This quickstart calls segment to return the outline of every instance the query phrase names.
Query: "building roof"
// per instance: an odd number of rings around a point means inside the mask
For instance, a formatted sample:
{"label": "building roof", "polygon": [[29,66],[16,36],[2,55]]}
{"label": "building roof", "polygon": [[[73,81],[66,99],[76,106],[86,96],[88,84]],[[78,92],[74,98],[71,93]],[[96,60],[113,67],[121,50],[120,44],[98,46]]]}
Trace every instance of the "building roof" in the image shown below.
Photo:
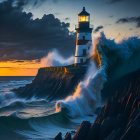
{"label": "building roof", "polygon": [[87,11],[86,13],[85,7],[83,7],[83,11],[77,15],[80,16],[89,16],[90,15]]}

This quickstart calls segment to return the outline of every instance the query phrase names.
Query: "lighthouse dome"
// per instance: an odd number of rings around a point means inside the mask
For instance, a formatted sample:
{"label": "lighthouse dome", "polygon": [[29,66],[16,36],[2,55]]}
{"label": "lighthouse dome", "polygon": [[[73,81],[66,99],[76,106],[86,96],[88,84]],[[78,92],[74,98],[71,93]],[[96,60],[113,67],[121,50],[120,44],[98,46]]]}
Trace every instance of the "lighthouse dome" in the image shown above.
{"label": "lighthouse dome", "polygon": [[90,15],[87,11],[86,13],[85,7],[83,7],[83,11],[77,15],[80,16],[89,16]]}

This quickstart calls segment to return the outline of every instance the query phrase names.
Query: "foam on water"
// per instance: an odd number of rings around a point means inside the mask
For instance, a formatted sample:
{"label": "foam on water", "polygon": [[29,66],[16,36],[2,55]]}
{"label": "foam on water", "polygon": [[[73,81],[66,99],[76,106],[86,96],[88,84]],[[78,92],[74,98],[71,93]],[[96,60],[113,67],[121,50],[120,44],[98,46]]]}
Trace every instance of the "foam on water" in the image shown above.
{"label": "foam on water", "polygon": [[[79,82],[78,86],[72,96],[67,97],[67,98],[56,103],[56,108],[57,114],[55,111],[55,102],[49,102],[45,99],[36,99],[34,95],[31,100],[17,98],[15,94],[10,90],[16,87],[23,86],[31,82],[31,80],[11,80],[7,82],[3,81],[4,80],[0,81],[0,123],[1,125],[0,130],[5,129],[5,132],[9,132],[8,129],[12,131],[25,136],[32,139],[34,138],[45,139],[53,138],[60,130],[64,134],[73,130],[77,130],[78,127],[82,120],[89,120],[93,122],[96,116],[94,112],[97,107],[102,105],[101,98],[101,91],[105,82],[108,80],[117,78],[127,73],[135,70],[140,68],[139,62],[140,58],[140,39],[135,37],[130,38],[119,43],[117,43],[113,40],[107,39],[103,33],[100,35],[96,40],[95,38],[94,47],[91,56],[94,54],[97,48],[97,51],[100,63],[102,67],[99,70],[96,66],[94,60],[89,64],[87,73],[83,81]],[[55,66],[71,64],[75,61],[73,57],[66,60],[62,57],[56,55],[56,52],[51,52],[42,62],[49,66]],[[8,124],[8,128],[5,127],[5,124]],[[15,125],[13,127],[13,120]]]}
{"label": "foam on water", "polygon": [[94,61],[89,65],[89,69],[87,74],[85,77],[84,81],[81,81],[78,85],[73,95],[68,97],[64,100],[58,101],[56,105],[56,111],[67,111],[68,115],[74,118],[80,116],[84,116],[92,114],[94,114],[95,109],[100,105],[102,104],[101,101],[101,91],[105,82],[110,79],[116,79],[122,76],[139,68],[140,68],[139,59],[140,61],[140,39],[136,37],[132,37],[119,43],[117,43],[113,40],[107,39],[104,33],[100,33],[99,37],[95,39],[93,51],[95,51],[91,54],[97,55],[96,61],[101,65],[100,69],[98,71],[95,67]]}
{"label": "foam on water", "polygon": [[14,88],[16,88],[24,86],[27,84],[31,83],[32,80],[10,80],[10,76],[8,81],[6,77],[6,80],[1,80],[0,78],[1,83],[0,81],[0,108],[8,105],[12,103],[13,102],[19,101],[22,99],[17,98],[14,92],[10,91]]}
{"label": "foam on water", "polygon": [[41,63],[45,66],[47,67],[54,66],[64,66],[68,65],[73,64],[74,60],[74,56],[68,57],[70,58],[65,58],[62,56],[60,54],[57,50],[53,50],[53,51],[47,54],[47,56],[41,59]]}
{"label": "foam on water", "polygon": [[100,93],[104,83],[106,79],[106,75],[105,75],[103,67],[101,70],[97,70],[94,63],[90,62],[92,63],[90,64],[87,76],[84,81],[81,81],[77,87],[76,90],[73,95],[68,97],[64,100],[58,101],[56,105],[56,110],[58,111],[62,110],[67,110],[69,115],[74,118],[76,117],[89,115],[93,115],[94,110],[101,104],[101,100]]}

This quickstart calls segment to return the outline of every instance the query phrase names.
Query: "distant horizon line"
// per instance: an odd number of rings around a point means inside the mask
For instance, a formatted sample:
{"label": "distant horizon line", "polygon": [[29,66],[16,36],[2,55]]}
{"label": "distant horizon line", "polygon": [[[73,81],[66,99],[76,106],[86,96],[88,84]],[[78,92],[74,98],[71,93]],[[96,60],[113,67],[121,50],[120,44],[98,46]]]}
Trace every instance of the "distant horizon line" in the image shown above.
{"label": "distant horizon line", "polygon": [[0,76],[1,77],[35,77],[37,75],[33,76],[26,76],[20,75],[22,76],[15,76],[17,75],[13,76],[2,76],[4,75]]}

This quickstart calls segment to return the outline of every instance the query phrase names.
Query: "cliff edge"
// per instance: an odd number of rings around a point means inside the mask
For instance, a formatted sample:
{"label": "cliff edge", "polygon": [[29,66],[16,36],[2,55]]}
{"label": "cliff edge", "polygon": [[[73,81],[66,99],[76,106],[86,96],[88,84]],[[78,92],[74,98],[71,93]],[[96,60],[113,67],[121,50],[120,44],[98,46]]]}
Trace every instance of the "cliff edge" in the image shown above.
{"label": "cliff edge", "polygon": [[[106,105],[102,108],[100,112],[98,112],[98,115],[95,121],[92,125],[88,122],[84,121],[80,126],[72,140],[124,140],[134,140],[132,139],[139,140],[140,138],[140,69],[136,71],[128,74],[116,80],[111,82],[107,82],[104,86],[104,87],[102,91],[102,95],[106,96],[107,100]],[[70,140],[72,139],[67,139],[65,136],[65,140]],[[59,140],[61,139],[56,139]]]}
{"label": "cliff edge", "polygon": [[14,91],[19,97],[32,98],[30,97],[44,98],[44,97],[50,100],[57,99],[65,98],[66,97],[72,93],[76,87],[78,85],[79,81],[83,79],[85,74],[87,70],[87,65],[68,65],[70,66],[56,67],[50,67],[40,68],[38,71],[38,73],[34,80],[33,80],[31,84],[26,85],[25,87],[21,87],[17,89],[14,89]]}

